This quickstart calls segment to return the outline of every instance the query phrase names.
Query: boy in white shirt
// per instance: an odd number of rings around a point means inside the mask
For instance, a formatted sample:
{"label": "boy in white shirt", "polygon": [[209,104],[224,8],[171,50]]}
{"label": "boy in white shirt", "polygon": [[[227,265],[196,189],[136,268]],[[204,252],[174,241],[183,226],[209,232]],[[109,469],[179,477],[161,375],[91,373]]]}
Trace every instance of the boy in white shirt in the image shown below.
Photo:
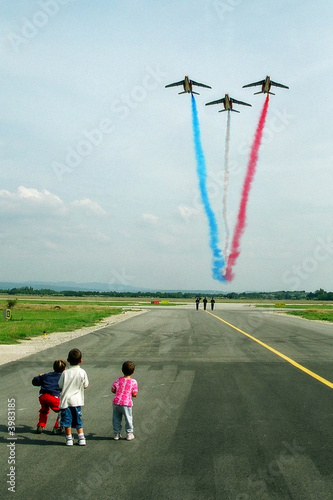
{"label": "boy in white shirt", "polygon": [[69,352],[67,360],[71,366],[61,374],[58,384],[61,389],[62,389],[60,405],[61,413],[61,420],[60,425],[65,428],[66,436],[66,445],[73,446],[72,427],[76,428],[78,433],[78,445],[86,445],[86,441],[83,430],[82,419],[82,413],[81,409],[84,404],[84,389],[88,387],[89,383],[87,373],[79,366],[82,362],[82,352],[78,349],[73,349]]}

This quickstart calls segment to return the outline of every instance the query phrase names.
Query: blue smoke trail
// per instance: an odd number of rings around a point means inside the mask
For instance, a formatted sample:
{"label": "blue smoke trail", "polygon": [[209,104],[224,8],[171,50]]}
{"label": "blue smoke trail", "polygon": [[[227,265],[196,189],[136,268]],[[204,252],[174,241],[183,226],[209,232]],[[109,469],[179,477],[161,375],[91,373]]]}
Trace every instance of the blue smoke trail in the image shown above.
{"label": "blue smoke trail", "polygon": [[213,255],[212,264],[212,274],[213,278],[222,282],[226,281],[222,275],[222,271],[225,266],[225,262],[221,250],[218,245],[218,227],[215,216],[210,204],[207,189],[206,180],[207,176],[205,159],[201,143],[200,131],[197,108],[195,99],[192,93],[191,99],[192,107],[192,119],[193,133],[197,166],[197,171],[202,202],[209,222],[209,232],[210,246]]}

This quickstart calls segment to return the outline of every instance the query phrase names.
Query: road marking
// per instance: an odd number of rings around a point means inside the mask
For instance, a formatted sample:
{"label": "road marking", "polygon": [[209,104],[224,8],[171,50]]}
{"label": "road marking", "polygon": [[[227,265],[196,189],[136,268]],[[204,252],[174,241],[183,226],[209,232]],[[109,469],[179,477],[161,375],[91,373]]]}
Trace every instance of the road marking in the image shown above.
{"label": "road marking", "polygon": [[208,311],[206,312],[237,331],[241,333],[262,346],[268,350],[272,352],[300,370],[306,373],[310,376],[331,388],[333,388],[333,383],[327,380],[314,372],[313,372],[282,353],[273,348],[256,338],[240,329],[228,322]]}

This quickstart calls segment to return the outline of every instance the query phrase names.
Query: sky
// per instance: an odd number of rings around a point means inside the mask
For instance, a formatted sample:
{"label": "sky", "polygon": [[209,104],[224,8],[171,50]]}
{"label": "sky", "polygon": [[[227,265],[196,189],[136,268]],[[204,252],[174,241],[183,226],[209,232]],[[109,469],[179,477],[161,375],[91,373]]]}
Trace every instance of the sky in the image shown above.
{"label": "sky", "polygon": [[[11,2],[0,0],[1,93],[0,98],[0,281],[52,281],[97,282],[150,289],[213,290],[224,292],[333,289],[333,240],[332,217],[333,154],[332,127],[333,35],[332,30],[333,4],[325,1],[217,0],[97,0],[18,0]],[[249,196],[245,229],[232,283],[213,280],[208,221],[200,198],[191,119],[191,95],[177,95],[181,88],[164,86],[187,76],[212,87],[195,96],[206,165],[209,200],[218,222],[220,247],[224,247],[226,236],[222,213],[224,162],[227,113],[218,113],[219,107],[204,104],[225,95],[253,104],[230,116],[229,181],[227,196],[227,216],[231,236],[235,226],[249,154],[265,95],[252,95],[261,88],[242,88],[245,84],[264,79],[267,74],[290,89],[276,89],[270,100],[258,161]]]}

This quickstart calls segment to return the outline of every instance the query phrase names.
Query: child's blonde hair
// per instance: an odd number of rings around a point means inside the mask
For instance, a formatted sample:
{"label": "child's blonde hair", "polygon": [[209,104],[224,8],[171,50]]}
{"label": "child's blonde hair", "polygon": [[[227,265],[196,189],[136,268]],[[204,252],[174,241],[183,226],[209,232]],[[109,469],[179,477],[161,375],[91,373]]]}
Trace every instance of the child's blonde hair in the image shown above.
{"label": "child's blonde hair", "polygon": [[54,371],[58,373],[62,373],[65,370],[66,366],[66,362],[64,360],[60,359],[59,359],[55,361],[54,360],[53,367]]}

